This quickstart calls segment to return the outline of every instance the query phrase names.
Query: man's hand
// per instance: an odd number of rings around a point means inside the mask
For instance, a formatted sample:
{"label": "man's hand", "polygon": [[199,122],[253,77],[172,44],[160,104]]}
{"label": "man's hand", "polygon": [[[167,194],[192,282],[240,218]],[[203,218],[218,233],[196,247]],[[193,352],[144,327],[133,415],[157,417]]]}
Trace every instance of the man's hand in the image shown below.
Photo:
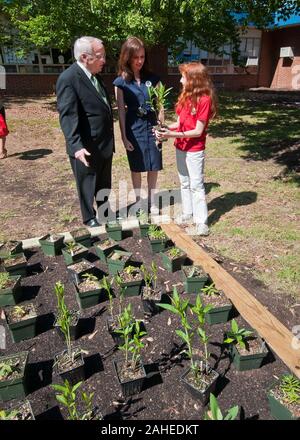
{"label": "man's hand", "polygon": [[90,156],[91,154],[84,148],[83,148],[75,153],[75,158],[81,161],[85,166],[89,167],[89,165],[85,157],[86,156]]}
{"label": "man's hand", "polygon": [[127,140],[127,139],[123,141],[123,142],[125,149],[129,151],[133,151],[134,149],[133,145]]}

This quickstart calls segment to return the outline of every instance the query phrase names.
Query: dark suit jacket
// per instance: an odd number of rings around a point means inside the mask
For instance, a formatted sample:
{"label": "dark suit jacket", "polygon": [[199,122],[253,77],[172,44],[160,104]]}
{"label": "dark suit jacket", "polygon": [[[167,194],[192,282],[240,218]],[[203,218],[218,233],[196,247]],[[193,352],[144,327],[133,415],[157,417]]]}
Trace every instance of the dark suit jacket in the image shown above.
{"label": "dark suit jacket", "polygon": [[66,140],[67,153],[73,158],[75,153],[82,148],[86,148],[91,153],[100,153],[103,158],[107,158],[111,156],[114,150],[113,119],[111,106],[108,94],[104,88],[103,84],[99,75],[97,77],[98,81],[102,84],[109,106],[105,102],[85,73],[76,62],[59,76],[56,86],[57,104],[60,117],[60,124]]}

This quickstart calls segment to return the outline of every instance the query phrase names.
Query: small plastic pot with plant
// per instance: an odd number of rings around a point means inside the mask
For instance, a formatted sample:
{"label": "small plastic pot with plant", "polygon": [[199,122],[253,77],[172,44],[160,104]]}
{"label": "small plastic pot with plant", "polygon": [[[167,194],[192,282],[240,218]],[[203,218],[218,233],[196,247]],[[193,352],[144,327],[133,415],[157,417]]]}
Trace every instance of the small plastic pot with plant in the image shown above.
{"label": "small plastic pot with plant", "polygon": [[[161,122],[162,114],[167,104],[167,98],[173,88],[166,88],[166,86],[160,82],[156,87],[150,85],[148,88],[149,101],[147,101],[151,109],[155,114],[157,122],[157,126],[156,124],[153,128],[159,132],[164,128],[168,127]],[[166,138],[161,141],[167,140]]]}
{"label": "small plastic pot with plant", "polygon": [[57,331],[61,339],[65,340],[65,336],[61,329],[60,323],[61,321],[60,316],[64,316],[66,314],[70,313],[70,338],[72,341],[76,340],[79,336],[79,329],[80,311],[76,310],[69,310],[66,305],[65,300],[65,289],[63,284],[59,280],[55,285],[54,289],[57,300],[57,311],[56,318],[54,323],[54,327]]}
{"label": "small plastic pot with plant", "polygon": [[115,241],[121,241],[123,238],[122,224],[121,219],[118,219],[114,221],[110,221],[105,224],[105,228],[107,233],[109,237],[110,238]]}
{"label": "small plastic pot with plant", "polygon": [[141,295],[144,312],[149,315],[152,316],[160,312],[161,309],[159,308],[158,304],[161,303],[163,293],[157,286],[157,270],[158,268],[156,263],[153,260],[151,263],[151,269],[148,271],[145,265],[141,265],[141,270],[143,274],[144,278],[145,286],[143,286]]}
{"label": "small plastic pot with plant", "polygon": [[54,367],[56,375],[60,375],[63,380],[68,380],[72,385],[85,378],[84,361],[81,348],[72,346],[70,328],[71,327],[72,315],[66,305],[64,299],[64,286],[59,284],[59,288],[55,290],[56,295],[60,302],[59,303],[60,310],[58,311],[57,324],[60,327],[61,331],[64,335],[67,349],[55,355]]}
{"label": "small plastic pot with plant", "polygon": [[91,233],[84,227],[76,229],[70,231],[70,234],[72,238],[75,242],[80,244],[87,248],[91,247],[92,244],[91,239]]}
{"label": "small plastic pot with plant", "polygon": [[136,296],[140,295],[143,279],[141,271],[139,268],[131,265],[127,265],[118,275],[118,278],[120,286],[126,289],[125,292],[125,296]]}
{"label": "small plastic pot with plant", "polygon": [[36,325],[38,316],[36,308],[33,303],[28,302],[21,305],[10,306],[5,308],[5,314],[6,322],[13,340],[15,343],[19,342],[23,340],[34,338],[36,335]]}
{"label": "small plastic pot with plant", "polygon": [[88,261],[84,259],[82,259],[82,260],[73,264],[67,266],[67,270],[69,274],[70,281],[77,285],[82,281],[84,275],[87,274],[94,274],[95,270],[95,266],[91,263]]}
{"label": "small plastic pot with plant", "polygon": [[0,307],[14,305],[21,301],[22,295],[21,280],[21,276],[10,276],[8,272],[0,272]]}
{"label": "small plastic pot with plant", "polygon": [[164,268],[173,273],[174,272],[180,270],[186,259],[187,255],[185,252],[178,248],[174,246],[160,253],[160,254],[162,258]]}
{"label": "small plastic pot with plant", "polygon": [[213,282],[202,289],[202,302],[205,304],[210,304],[213,306],[206,316],[206,322],[211,325],[225,323],[229,320],[232,315],[234,309],[233,305],[229,299],[225,295],[223,291],[216,289]]}
{"label": "small plastic pot with plant", "polygon": [[130,260],[132,256],[132,253],[117,249],[115,249],[108,255],[107,259],[107,263],[110,275],[115,275],[123,270],[126,266],[130,265]]}
{"label": "small plastic pot with plant", "polygon": [[139,223],[140,235],[144,238],[148,236],[149,226],[150,228],[151,222],[151,221],[149,217],[149,214],[144,211],[140,209],[137,213],[136,215]]}
{"label": "small plastic pot with plant", "polygon": [[14,255],[22,253],[23,249],[22,241],[9,240],[9,241],[1,243],[0,244],[0,257],[1,259],[5,259],[10,257]]}
{"label": "small plastic pot with plant", "polygon": [[277,420],[300,420],[300,379],[291,374],[286,373],[276,380],[271,386],[268,391],[268,399],[270,411],[272,416]]}
{"label": "small plastic pot with plant", "polygon": [[12,421],[21,420],[35,420],[35,419],[31,406],[30,401],[26,400],[9,409],[4,409],[0,410],[0,421],[3,420],[14,420]]}
{"label": "small plastic pot with plant", "polygon": [[[205,316],[210,309],[210,306],[203,306],[200,295],[197,296],[195,306],[191,305],[189,300],[181,299],[175,287],[171,300],[171,304],[160,304],[160,307],[165,308],[179,317],[181,322],[181,328],[176,330],[176,334],[183,340],[187,348],[184,352],[190,360],[190,366],[183,374],[180,378],[187,390],[205,406],[209,399],[210,393],[214,393],[219,375],[209,364],[209,359],[210,355],[208,351],[209,338],[204,329],[205,320]],[[195,355],[195,347],[194,337],[195,333],[199,337],[204,349],[202,358],[198,359]],[[188,315],[189,309],[192,313],[192,316],[196,318],[196,331],[194,331]]]}
{"label": "small plastic pot with plant", "polygon": [[117,243],[113,240],[109,238],[103,240],[98,243],[97,242],[94,246],[97,256],[101,259],[100,260],[105,263],[107,262],[107,257],[114,249],[118,249],[119,247],[118,243]]}
{"label": "small plastic pot with plant", "polygon": [[123,345],[119,345],[118,349],[124,352],[124,358],[119,360],[113,361],[117,377],[122,390],[122,394],[126,398],[138,393],[141,392],[146,376],[145,368],[141,360],[141,351],[144,347],[144,343],[142,341],[142,337],[146,335],[145,331],[141,330],[141,325],[140,321],[135,321],[134,323],[130,323],[116,331],[122,336],[124,342]]}
{"label": "small plastic pot with plant", "polygon": [[27,395],[28,391],[28,386],[27,367],[29,351],[25,351],[19,353],[7,356],[0,357],[0,401],[6,401],[17,398],[23,398]]}
{"label": "small plastic pot with plant", "polygon": [[70,420],[102,420],[103,418],[101,413],[94,407],[93,402],[94,393],[87,394],[86,392],[81,392],[81,396],[78,396],[78,391],[81,386],[83,382],[81,381],[73,385],[68,382],[70,381],[65,380],[63,385],[58,384],[54,384],[50,386],[56,391],[56,398],[59,403],[66,409],[68,414],[67,419]]}
{"label": "small plastic pot with plant", "polygon": [[19,276],[17,275],[24,277],[27,275],[27,261],[25,256],[24,253],[18,253],[20,254],[16,254],[12,255],[4,260],[3,264],[5,271],[7,271],[10,275],[11,276]]}
{"label": "small plastic pot with plant", "polygon": [[88,253],[88,249],[82,245],[73,241],[71,241],[66,243],[64,248],[62,249],[62,253],[64,257],[66,265],[71,265],[81,260],[86,257]]}
{"label": "small plastic pot with plant", "polygon": [[81,310],[89,308],[99,304],[107,299],[106,295],[100,280],[97,276],[91,273],[86,273],[82,275],[82,281],[77,285],[75,285],[76,291],[76,298],[79,306]]}
{"label": "small plastic pot with plant", "polygon": [[151,224],[148,231],[148,238],[150,243],[151,249],[153,253],[157,253],[161,252],[166,248],[168,240],[168,238],[166,234],[161,228],[161,227],[155,224]]}
{"label": "small plastic pot with plant", "polygon": [[217,398],[212,394],[210,394],[209,409],[209,410],[205,413],[204,420],[215,420],[213,421],[228,420],[226,421],[234,420],[237,418],[239,410],[239,406],[236,406],[238,405],[232,407],[227,411],[226,415],[223,415],[219,406]]}
{"label": "small plastic pot with plant", "polygon": [[205,272],[201,266],[193,265],[189,265],[191,266],[182,266],[182,273],[184,284],[184,286],[185,292],[191,294],[195,293],[200,293],[203,288],[207,282],[209,278],[207,273]]}
{"label": "small plastic pot with plant", "polygon": [[243,371],[260,368],[264,360],[268,354],[268,350],[265,341],[257,335],[251,330],[240,328],[234,318],[231,322],[231,329],[227,331],[223,342],[230,345],[230,354],[234,364],[238,371]]}
{"label": "small plastic pot with plant", "polygon": [[39,241],[40,245],[43,252],[46,256],[56,256],[61,254],[61,251],[64,246],[64,237],[63,235],[53,234],[48,234],[39,239]]}

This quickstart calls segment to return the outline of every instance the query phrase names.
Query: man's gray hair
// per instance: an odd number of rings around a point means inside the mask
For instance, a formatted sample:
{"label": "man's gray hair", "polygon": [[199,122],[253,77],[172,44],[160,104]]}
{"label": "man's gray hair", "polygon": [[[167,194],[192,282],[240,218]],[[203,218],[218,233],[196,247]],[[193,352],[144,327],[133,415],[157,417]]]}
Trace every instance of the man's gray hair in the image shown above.
{"label": "man's gray hair", "polygon": [[80,60],[81,55],[85,53],[86,54],[93,55],[93,53],[92,44],[95,42],[101,44],[103,44],[102,40],[99,39],[94,37],[86,36],[84,36],[79,38],[75,41],[74,48],[74,56],[77,61],[81,61]]}

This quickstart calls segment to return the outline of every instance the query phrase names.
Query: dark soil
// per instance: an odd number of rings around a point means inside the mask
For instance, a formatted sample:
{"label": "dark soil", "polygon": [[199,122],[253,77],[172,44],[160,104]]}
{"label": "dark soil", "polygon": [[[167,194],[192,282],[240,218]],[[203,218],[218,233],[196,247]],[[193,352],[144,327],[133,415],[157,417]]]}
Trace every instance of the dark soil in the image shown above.
{"label": "dark soil", "polygon": [[[111,335],[107,332],[106,321],[108,315],[108,301],[81,312],[82,329],[81,336],[74,344],[84,350],[86,380],[80,389],[88,393],[94,392],[94,403],[102,413],[105,419],[155,420],[168,419],[202,419],[205,410],[198,401],[194,399],[178,379],[190,365],[183,352],[184,346],[175,331],[180,325],[177,317],[164,310],[150,319],[144,317],[141,297],[125,298],[125,304],[131,303],[136,318],[144,321],[147,334],[144,340],[146,345],[142,352],[142,360],[146,366],[147,378],[142,393],[126,400],[122,397],[117,379],[114,371],[113,362],[124,355],[116,350]],[[24,300],[34,300],[39,315],[45,315],[43,321],[39,323],[38,334],[35,338],[14,344],[6,330],[6,349],[1,349],[1,355],[8,355],[29,349],[29,364],[30,392],[28,396],[36,419],[52,419],[66,417],[66,411],[58,406],[51,383],[62,383],[53,373],[54,356],[66,348],[64,344],[53,327],[56,311],[55,283],[60,280],[65,286],[66,301],[70,309],[78,309],[74,292],[74,288],[69,279],[63,256],[47,257],[38,249],[25,252],[29,264],[28,276],[21,281],[24,291]],[[224,332],[229,325],[206,326],[211,342],[209,346],[211,366],[220,373],[221,377],[217,390],[220,407],[224,410],[238,404],[242,409],[239,417],[246,419],[271,419],[267,398],[267,389],[274,381],[273,375],[279,376],[288,369],[276,356],[270,355],[266,364],[258,370],[238,372],[231,363],[226,350],[222,344]],[[148,240],[139,238],[137,231],[133,231],[133,235],[121,241],[120,246],[133,254],[132,260],[146,265],[149,270],[153,258],[158,264],[158,288],[171,293],[173,284],[181,294],[183,287],[180,272],[171,273],[163,269],[161,257],[157,254],[152,254]],[[285,325],[290,327],[295,321],[279,296],[275,297],[262,288],[258,289],[255,281],[249,278],[243,284],[259,298]],[[87,259],[107,273],[107,266],[98,260],[92,247]],[[18,401],[2,403],[1,408],[16,406]],[[236,317],[239,326],[248,327],[247,323],[240,317]],[[185,298],[195,301],[195,295],[183,294]],[[195,349],[202,355],[202,346],[198,342]],[[5,327],[5,321],[0,322]]]}

